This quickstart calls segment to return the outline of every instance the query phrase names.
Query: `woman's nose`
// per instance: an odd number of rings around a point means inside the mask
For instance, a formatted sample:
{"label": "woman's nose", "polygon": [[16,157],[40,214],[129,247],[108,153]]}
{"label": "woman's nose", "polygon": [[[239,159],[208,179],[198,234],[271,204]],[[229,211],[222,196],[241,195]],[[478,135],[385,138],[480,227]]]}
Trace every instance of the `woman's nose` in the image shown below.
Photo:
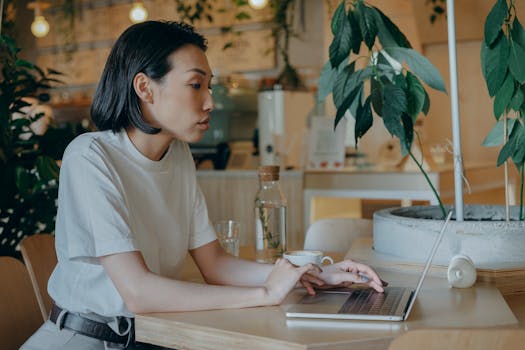
{"label": "woman's nose", "polygon": [[204,103],[204,110],[210,112],[214,110],[214,108],[215,104],[211,93],[212,92],[208,93],[208,94]]}

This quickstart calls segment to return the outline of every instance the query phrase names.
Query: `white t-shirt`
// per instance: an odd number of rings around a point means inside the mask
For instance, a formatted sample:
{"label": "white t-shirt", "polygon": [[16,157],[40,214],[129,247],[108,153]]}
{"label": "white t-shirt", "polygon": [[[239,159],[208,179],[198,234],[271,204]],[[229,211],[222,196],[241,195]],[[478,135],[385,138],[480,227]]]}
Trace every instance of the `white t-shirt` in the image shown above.
{"label": "white t-shirt", "polygon": [[86,133],[76,138],[66,149],[61,166],[57,217],[55,234],[58,264],[49,280],[48,289],[50,295],[58,305],[73,312],[94,313],[105,316],[132,316],[127,307],[100,263],[99,257],[122,252],[141,251],[150,270],[160,275],[176,278],[189,249],[197,248],[216,239],[214,230],[209,220],[205,200],[196,180],[195,167],[187,144],[177,140],[173,141],[164,157],[159,161],[153,161],[142,155],[130,141],[125,131],[115,134],[109,131]]}

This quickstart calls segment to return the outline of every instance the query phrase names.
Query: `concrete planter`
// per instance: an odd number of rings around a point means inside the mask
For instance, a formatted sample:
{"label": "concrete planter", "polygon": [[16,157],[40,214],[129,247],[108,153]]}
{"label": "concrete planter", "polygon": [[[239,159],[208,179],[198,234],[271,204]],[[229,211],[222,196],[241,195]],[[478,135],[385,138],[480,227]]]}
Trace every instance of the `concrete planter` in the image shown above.
{"label": "concrete planter", "polygon": [[[463,254],[470,257],[477,268],[496,269],[525,268],[525,221],[518,221],[519,207],[511,207],[511,221],[507,223],[505,219],[505,206],[483,205],[465,205],[464,214],[465,221],[461,222],[451,221],[434,259],[434,264],[447,266],[454,255]],[[443,223],[441,211],[438,206],[412,206],[414,207],[384,209],[374,213],[374,248],[376,252],[388,254],[409,262],[424,263],[439,232]]]}

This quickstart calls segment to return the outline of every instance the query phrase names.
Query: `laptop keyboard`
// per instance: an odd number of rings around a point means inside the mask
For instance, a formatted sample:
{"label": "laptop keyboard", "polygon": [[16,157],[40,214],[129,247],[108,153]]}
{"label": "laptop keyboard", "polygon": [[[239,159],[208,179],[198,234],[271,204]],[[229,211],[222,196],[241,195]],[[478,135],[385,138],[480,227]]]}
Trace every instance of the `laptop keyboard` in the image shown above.
{"label": "laptop keyboard", "polygon": [[399,287],[390,287],[385,289],[385,293],[377,293],[373,288],[357,289],[353,291],[344,304],[338,312],[340,314],[357,314],[380,315],[388,315],[394,313],[400,302],[405,288]]}

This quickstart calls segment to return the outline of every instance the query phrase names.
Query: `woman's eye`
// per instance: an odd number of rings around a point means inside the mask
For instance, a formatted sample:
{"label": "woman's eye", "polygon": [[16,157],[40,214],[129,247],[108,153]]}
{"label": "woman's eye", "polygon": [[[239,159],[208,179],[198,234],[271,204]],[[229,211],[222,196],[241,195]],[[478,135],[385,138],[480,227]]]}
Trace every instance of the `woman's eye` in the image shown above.
{"label": "woman's eye", "polygon": [[191,87],[198,90],[199,89],[201,88],[201,84],[199,83],[194,83],[190,84]]}

